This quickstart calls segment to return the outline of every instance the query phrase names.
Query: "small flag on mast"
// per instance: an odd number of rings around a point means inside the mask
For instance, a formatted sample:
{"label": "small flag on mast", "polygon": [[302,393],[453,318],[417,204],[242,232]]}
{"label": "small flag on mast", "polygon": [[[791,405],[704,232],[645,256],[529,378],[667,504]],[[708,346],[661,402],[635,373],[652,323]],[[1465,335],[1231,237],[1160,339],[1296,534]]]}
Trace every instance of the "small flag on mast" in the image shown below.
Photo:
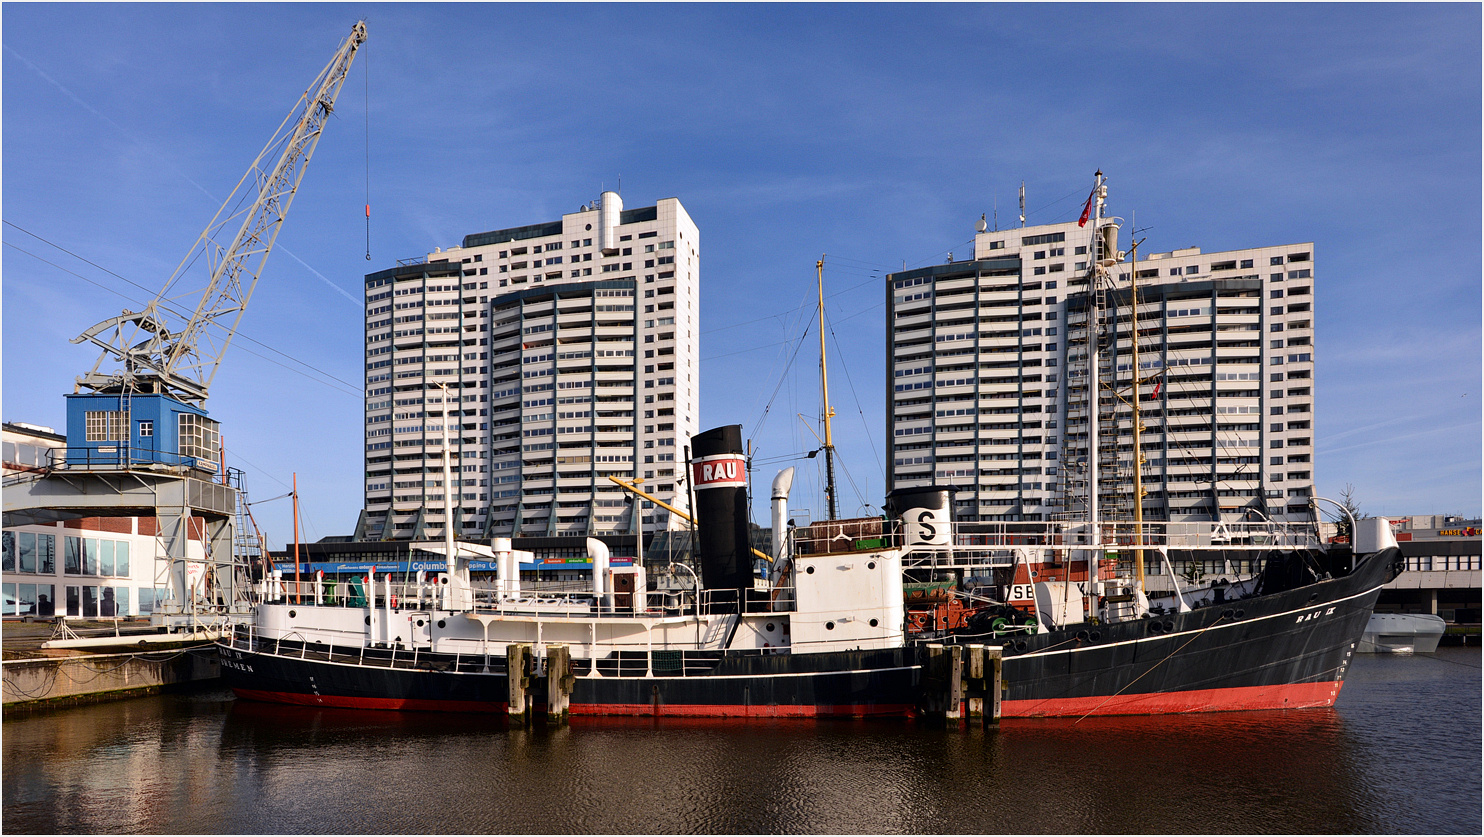
{"label": "small flag on mast", "polygon": [[1090,216],[1094,196],[1097,192],[1096,187],[1089,195],[1085,203],[1078,221],[1078,227],[1084,227]]}

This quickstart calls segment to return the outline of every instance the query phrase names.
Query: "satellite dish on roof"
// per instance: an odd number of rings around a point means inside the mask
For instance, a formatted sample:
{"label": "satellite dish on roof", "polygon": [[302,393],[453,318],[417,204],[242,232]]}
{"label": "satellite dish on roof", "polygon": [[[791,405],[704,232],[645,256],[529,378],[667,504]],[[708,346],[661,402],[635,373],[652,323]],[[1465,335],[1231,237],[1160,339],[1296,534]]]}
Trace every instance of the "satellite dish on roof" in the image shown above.
{"label": "satellite dish on roof", "polygon": [[976,225],[976,231],[980,233],[987,231],[988,227],[986,218],[986,214],[982,214],[980,219]]}

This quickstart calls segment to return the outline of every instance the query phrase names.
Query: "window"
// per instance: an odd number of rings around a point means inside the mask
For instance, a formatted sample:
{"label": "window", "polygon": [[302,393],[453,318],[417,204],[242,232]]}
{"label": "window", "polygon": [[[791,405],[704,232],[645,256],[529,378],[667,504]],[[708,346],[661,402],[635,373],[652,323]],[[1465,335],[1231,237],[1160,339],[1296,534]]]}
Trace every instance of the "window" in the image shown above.
{"label": "window", "polygon": [[1310,253],[1306,252],[1302,252],[1298,253],[1293,253],[1288,255],[1287,259],[1290,263],[1295,262],[1302,262],[1310,260]]}
{"label": "window", "polygon": [[1065,233],[1059,232],[1040,235],[1022,237],[1022,246],[1031,246],[1041,244],[1056,243],[1065,241]]}
{"label": "window", "polygon": [[1270,457],[1270,465],[1275,466],[1280,466],[1284,464],[1284,458],[1281,456]]}
{"label": "window", "polygon": [[119,411],[86,411],[85,416],[86,441],[116,441],[126,439],[126,429],[124,423],[123,413]]}
{"label": "window", "polygon": [[1281,432],[1283,429],[1283,423],[1274,423],[1270,425],[1270,432]]}
{"label": "window", "polygon": [[1078,246],[1074,248],[1074,255],[1085,255],[1087,252],[1087,246]]}
{"label": "window", "polygon": [[1302,269],[1289,271],[1287,275],[1289,279],[1311,278],[1311,273],[1310,269]]}
{"label": "window", "polygon": [[1251,269],[1254,265],[1252,259],[1248,259],[1240,261],[1240,268],[1247,269]]}
{"label": "window", "polygon": [[217,421],[191,413],[180,413],[179,418],[179,453],[184,458],[195,458],[207,464],[214,464],[218,461],[220,449],[219,425]]}
{"label": "window", "polygon": [[1044,275],[1046,272],[1046,268],[1043,266],[1038,266],[1034,268],[1033,273],[1035,275]]}
{"label": "window", "polygon": [[1275,256],[1270,258],[1270,265],[1280,265],[1284,264],[1284,258],[1281,256]]}
{"label": "window", "polygon": [[153,420],[142,420],[138,422],[138,435],[142,438],[151,438],[153,435]]}

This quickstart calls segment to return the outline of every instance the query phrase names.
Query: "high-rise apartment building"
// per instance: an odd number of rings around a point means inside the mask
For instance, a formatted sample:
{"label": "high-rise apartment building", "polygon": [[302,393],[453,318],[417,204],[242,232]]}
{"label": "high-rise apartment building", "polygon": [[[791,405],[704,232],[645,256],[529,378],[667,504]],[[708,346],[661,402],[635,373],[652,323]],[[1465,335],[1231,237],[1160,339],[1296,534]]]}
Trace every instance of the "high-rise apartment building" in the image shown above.
{"label": "high-rise apartment building", "polygon": [[[681,478],[684,441],[697,432],[699,233],[677,198],[646,207],[626,210],[612,191],[560,220],[467,235],[461,245],[366,276],[365,506],[356,537],[374,540],[440,536],[445,490],[454,492],[455,532],[468,537],[632,536],[641,520],[645,531],[683,528],[683,522],[662,509],[637,509],[607,476],[642,479],[646,490],[678,508],[688,508]],[[443,486],[441,454],[445,424],[456,459],[452,486]]]}
{"label": "high-rise apartment building", "polygon": [[977,233],[974,259],[896,273],[888,276],[888,486],[954,485],[957,517],[962,520],[1042,520],[1088,514],[1089,436],[1089,309],[1100,313],[1092,331],[1100,336],[1100,513],[1105,518],[1133,519],[1133,320],[1130,271],[1137,269],[1139,356],[1145,520],[1311,519],[1314,399],[1313,243],[1255,248],[1209,254],[1190,248],[1117,261],[1100,284],[1095,280],[1096,225],[1071,222]]}

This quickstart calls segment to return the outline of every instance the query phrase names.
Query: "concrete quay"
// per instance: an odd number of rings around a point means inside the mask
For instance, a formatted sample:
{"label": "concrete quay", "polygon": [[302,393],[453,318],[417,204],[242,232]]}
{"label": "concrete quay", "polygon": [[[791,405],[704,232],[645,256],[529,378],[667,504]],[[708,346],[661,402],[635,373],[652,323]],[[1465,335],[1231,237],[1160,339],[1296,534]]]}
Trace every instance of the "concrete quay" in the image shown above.
{"label": "concrete quay", "polygon": [[6,621],[0,631],[0,647],[3,651],[0,670],[3,675],[3,710],[6,715],[156,693],[170,688],[220,678],[218,655],[210,642],[199,638],[187,638],[161,645],[160,635],[143,620],[118,623],[68,622],[68,627],[79,636],[118,639],[116,643],[84,650],[47,648],[41,646],[53,637],[54,623]]}

